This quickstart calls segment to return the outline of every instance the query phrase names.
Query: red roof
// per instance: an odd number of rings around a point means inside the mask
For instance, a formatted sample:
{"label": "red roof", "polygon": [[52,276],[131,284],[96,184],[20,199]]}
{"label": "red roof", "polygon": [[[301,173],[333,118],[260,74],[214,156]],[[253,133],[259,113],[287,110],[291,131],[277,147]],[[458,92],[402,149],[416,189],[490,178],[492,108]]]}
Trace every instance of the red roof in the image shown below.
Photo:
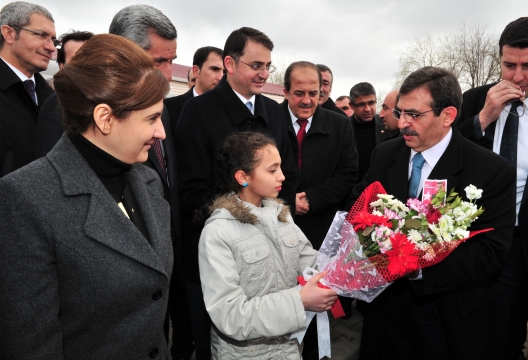
{"label": "red roof", "polygon": [[[174,78],[187,79],[187,75],[191,67],[189,66],[178,64],[172,63],[172,77]],[[284,96],[283,90],[284,88],[283,86],[269,83],[265,83],[263,88],[263,92],[274,95],[280,96]]]}

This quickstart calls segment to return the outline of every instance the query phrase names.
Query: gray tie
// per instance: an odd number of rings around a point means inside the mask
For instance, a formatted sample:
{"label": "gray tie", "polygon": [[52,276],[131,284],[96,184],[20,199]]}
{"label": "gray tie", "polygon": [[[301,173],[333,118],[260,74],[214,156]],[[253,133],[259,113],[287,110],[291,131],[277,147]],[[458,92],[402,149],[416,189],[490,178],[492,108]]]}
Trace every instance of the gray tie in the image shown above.
{"label": "gray tie", "polygon": [[409,180],[409,185],[408,198],[416,198],[418,194],[417,194],[420,182],[421,176],[421,171],[424,164],[425,160],[422,154],[418,152],[414,156],[412,160],[413,164],[412,169],[411,176]]}

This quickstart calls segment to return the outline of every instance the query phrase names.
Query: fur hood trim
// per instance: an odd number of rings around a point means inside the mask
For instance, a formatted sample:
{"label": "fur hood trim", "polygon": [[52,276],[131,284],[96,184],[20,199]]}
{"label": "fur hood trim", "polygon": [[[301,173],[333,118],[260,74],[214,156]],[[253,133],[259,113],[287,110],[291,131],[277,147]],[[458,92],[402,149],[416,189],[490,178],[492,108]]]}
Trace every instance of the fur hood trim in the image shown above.
{"label": "fur hood trim", "polygon": [[[224,208],[236,219],[243,223],[247,223],[255,225],[259,220],[257,216],[252,212],[250,207],[244,202],[240,200],[236,194],[231,193],[229,194],[223,195],[215,199],[215,200],[209,209],[211,213],[216,210]],[[264,206],[274,206],[281,209],[281,210],[277,217],[280,222],[287,223],[288,221],[288,216],[290,213],[290,209],[288,205],[285,205],[283,200],[277,198],[277,199],[264,198],[263,201]]]}

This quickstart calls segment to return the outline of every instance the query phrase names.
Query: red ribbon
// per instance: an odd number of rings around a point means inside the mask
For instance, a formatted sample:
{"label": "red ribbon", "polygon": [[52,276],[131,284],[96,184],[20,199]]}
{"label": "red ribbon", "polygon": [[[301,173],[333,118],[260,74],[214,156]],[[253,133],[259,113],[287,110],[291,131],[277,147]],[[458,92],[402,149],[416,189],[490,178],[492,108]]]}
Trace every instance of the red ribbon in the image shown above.
{"label": "red ribbon", "polygon": [[[332,314],[335,319],[345,316],[345,312],[338,298],[337,300],[333,305],[331,309]],[[305,280],[303,276],[298,276],[297,279],[300,285],[303,286],[305,285],[307,281]],[[330,289],[330,288],[318,282],[318,284],[317,282],[318,287],[325,289]]]}

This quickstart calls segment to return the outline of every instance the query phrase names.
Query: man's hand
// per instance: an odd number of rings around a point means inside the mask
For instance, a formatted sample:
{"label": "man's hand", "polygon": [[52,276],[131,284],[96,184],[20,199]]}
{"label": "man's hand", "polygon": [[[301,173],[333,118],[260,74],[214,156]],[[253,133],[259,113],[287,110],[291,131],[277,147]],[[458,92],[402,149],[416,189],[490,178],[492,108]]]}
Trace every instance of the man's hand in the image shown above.
{"label": "man's hand", "polygon": [[317,284],[319,280],[323,278],[326,274],[326,272],[322,272],[315,275],[301,288],[300,293],[301,299],[303,303],[305,310],[309,311],[320,312],[330,310],[337,299],[337,294],[333,290],[320,288]]}
{"label": "man's hand", "polygon": [[522,96],[524,99],[524,95],[519,86],[507,80],[503,80],[496,85],[490,88],[487,94],[484,107],[479,114],[479,118],[482,131],[484,131],[492,122],[496,121],[507,103],[513,101],[520,99]]}
{"label": "man's hand", "polygon": [[296,215],[302,215],[307,214],[310,209],[310,206],[305,192],[301,192],[296,194]]}

